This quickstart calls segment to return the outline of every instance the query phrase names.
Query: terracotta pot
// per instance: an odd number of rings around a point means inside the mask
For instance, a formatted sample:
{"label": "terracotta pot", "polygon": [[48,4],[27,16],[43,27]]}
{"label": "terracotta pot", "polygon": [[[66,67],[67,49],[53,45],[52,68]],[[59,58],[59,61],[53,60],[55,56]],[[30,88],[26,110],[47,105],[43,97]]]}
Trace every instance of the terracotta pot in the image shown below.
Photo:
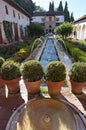
{"label": "terracotta pot", "polygon": [[81,94],[82,92],[83,87],[85,86],[85,82],[81,82],[80,84],[80,82],[70,81],[71,83],[71,89],[74,94]]}
{"label": "terracotta pot", "polygon": [[20,89],[19,84],[19,82],[20,78],[16,78],[18,79],[8,80],[4,80],[4,83],[7,85],[8,89],[8,93],[13,94],[17,93],[17,91],[18,93]]}
{"label": "terracotta pot", "polygon": [[4,81],[0,76],[0,87],[3,87],[4,85]]}
{"label": "terracotta pot", "polygon": [[27,89],[28,93],[34,94],[39,92],[40,90],[40,88],[41,80],[37,80],[39,81],[32,82],[24,81]]}
{"label": "terracotta pot", "polygon": [[48,91],[51,96],[54,96],[60,93],[61,89],[61,87],[64,83],[64,80],[59,82],[54,82],[46,80],[46,83],[48,87]]}

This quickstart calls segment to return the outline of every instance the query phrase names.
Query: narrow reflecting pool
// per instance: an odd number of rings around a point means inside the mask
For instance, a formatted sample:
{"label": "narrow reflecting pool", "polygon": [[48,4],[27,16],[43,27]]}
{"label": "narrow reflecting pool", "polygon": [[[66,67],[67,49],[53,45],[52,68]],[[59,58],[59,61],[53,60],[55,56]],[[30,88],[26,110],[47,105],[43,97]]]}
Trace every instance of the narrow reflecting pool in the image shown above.
{"label": "narrow reflecting pool", "polygon": [[58,55],[55,48],[54,43],[54,39],[52,38],[48,38],[46,41],[46,45],[41,56],[40,61],[44,68],[50,61],[54,61],[59,60]]}

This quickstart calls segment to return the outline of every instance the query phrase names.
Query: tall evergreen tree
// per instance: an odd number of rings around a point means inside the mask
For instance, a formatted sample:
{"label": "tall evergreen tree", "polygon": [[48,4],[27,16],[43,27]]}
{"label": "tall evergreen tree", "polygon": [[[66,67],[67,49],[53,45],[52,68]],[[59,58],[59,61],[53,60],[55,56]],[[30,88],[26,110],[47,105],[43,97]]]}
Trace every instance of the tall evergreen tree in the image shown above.
{"label": "tall evergreen tree", "polygon": [[63,12],[63,8],[62,1],[60,1],[59,6],[57,9],[57,11],[59,11]]}
{"label": "tall evergreen tree", "polygon": [[71,22],[75,21],[74,20],[73,12],[72,11],[70,18]]}
{"label": "tall evergreen tree", "polygon": [[64,21],[65,21],[68,22],[66,21],[70,22],[70,14],[68,10],[68,5],[66,0],[64,10]]}
{"label": "tall evergreen tree", "polygon": [[49,6],[49,11],[52,11],[52,3],[50,1]]}
{"label": "tall evergreen tree", "polygon": [[54,11],[54,1],[52,1],[52,4],[50,1],[49,6],[49,11]]}
{"label": "tall evergreen tree", "polygon": [[52,1],[52,11],[54,11],[54,1]]}

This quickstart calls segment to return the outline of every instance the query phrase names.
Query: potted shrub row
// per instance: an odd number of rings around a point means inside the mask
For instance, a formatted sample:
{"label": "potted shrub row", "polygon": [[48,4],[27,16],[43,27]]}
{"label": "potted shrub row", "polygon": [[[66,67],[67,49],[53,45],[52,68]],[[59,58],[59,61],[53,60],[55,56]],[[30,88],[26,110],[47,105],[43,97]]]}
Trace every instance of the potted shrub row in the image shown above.
{"label": "potted shrub row", "polygon": [[[44,71],[43,68],[40,62],[36,60],[31,60],[24,62],[20,67],[20,64],[19,63],[12,60],[10,60],[4,61],[4,59],[0,68],[0,79],[3,79],[4,85],[5,83],[8,87],[9,93],[15,93],[19,91],[19,84],[20,76],[23,76],[24,81],[28,91],[28,93],[34,94],[39,92],[40,91],[40,87],[41,81],[44,75],[44,77],[45,81],[48,87],[48,91],[51,96],[56,95],[59,93],[60,93],[61,87],[64,83],[66,76],[66,68],[63,62],[59,61],[53,61],[48,64],[45,69]],[[68,74],[69,75],[72,89],[72,92],[76,94],[80,94],[82,91],[83,86],[86,84],[86,63],[80,62],[76,62],[75,64],[74,62]],[[72,86],[74,85],[74,84],[75,83],[74,89]],[[78,81],[79,83],[77,87],[77,85]],[[85,84],[82,84],[83,82]],[[1,80],[0,83],[1,85]],[[12,82],[13,84],[10,83]],[[82,88],[81,86],[82,85]]]}

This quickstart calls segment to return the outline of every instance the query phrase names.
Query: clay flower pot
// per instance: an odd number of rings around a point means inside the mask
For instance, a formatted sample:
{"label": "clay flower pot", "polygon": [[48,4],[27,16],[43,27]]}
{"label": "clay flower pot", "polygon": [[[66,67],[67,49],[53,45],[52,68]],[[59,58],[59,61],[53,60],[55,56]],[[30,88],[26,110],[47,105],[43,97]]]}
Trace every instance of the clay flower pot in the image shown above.
{"label": "clay flower pot", "polygon": [[70,81],[71,83],[71,89],[74,94],[81,94],[82,92],[83,87],[85,86],[85,82],[80,82]]}
{"label": "clay flower pot", "polygon": [[4,85],[4,81],[0,76],[0,87],[3,87]]}
{"label": "clay flower pot", "polygon": [[20,88],[19,86],[19,82],[20,78],[16,78],[18,79],[8,80],[4,80],[4,82],[7,86],[9,95],[10,94],[14,94],[18,92],[19,92]]}
{"label": "clay flower pot", "polygon": [[54,82],[46,80],[46,83],[48,87],[48,91],[51,96],[55,96],[60,93],[62,85],[64,84],[64,80],[59,82]]}
{"label": "clay flower pot", "polygon": [[28,93],[33,94],[35,94],[39,92],[40,90],[40,88],[41,80],[37,80],[39,81],[30,82],[24,81],[27,89]]}

